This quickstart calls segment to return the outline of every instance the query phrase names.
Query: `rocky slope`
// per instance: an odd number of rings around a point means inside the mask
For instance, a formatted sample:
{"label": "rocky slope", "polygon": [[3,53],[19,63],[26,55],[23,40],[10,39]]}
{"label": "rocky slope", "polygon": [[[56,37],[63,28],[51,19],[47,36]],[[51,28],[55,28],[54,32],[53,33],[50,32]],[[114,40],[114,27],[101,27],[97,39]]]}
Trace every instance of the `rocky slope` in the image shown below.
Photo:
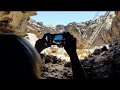
{"label": "rocky slope", "polygon": [[[81,62],[83,66],[83,68],[84,68],[87,75],[88,79],[120,79],[120,43],[116,42],[117,43],[112,44],[108,50],[106,47],[104,47],[100,49],[96,49],[93,54],[89,55],[90,56],[86,58],[82,60],[81,61]],[[48,55],[47,56],[43,54],[41,54],[41,57],[43,57],[43,67],[42,72],[43,70],[41,77],[44,79],[72,79],[72,74],[71,65],[70,61],[66,61],[65,59],[57,59],[57,57],[56,56]]]}
{"label": "rocky slope", "polygon": [[[84,39],[88,40],[92,34],[92,32],[96,30],[95,28],[98,26],[99,26],[100,20],[105,16],[100,16],[100,17],[94,20],[86,21],[87,22],[75,23],[77,22],[70,23],[66,26],[62,25],[57,25],[54,27],[50,26],[46,26],[41,22],[36,22],[36,21],[31,19],[30,16],[36,15],[36,12],[34,11],[8,11],[10,12],[5,11],[1,11],[0,14],[0,20],[1,22],[6,21],[7,26],[3,25],[0,25],[1,26],[0,28],[4,27],[11,28],[11,32],[17,34],[17,35],[28,36],[27,32],[28,33],[32,33],[36,35],[38,39],[44,37],[42,36],[46,33],[61,33],[65,31],[67,31],[71,33],[75,38],[76,36],[77,42],[77,48],[80,49],[84,48],[86,44],[86,41]],[[106,25],[103,27],[98,36],[95,40],[91,46],[91,47],[104,45],[109,43],[113,41],[116,37],[118,33],[116,33],[116,29],[114,30],[115,29],[111,29],[111,23],[113,28],[115,25],[114,21],[116,21],[114,15],[115,14],[110,14],[106,21]],[[86,29],[89,27],[88,31],[87,29],[86,37],[83,37],[84,33],[85,35]],[[2,30],[1,32],[3,32]]]}
{"label": "rocky slope", "polygon": [[[100,24],[100,19],[101,21],[104,16],[100,16],[100,17],[94,20],[92,20],[84,22],[79,23],[75,22],[70,23],[66,26],[62,25],[56,25],[55,27],[49,26],[50,27],[43,25],[42,26],[34,24],[37,23],[35,20],[33,24],[32,22],[32,26],[30,23],[30,26],[29,25],[28,23],[28,27],[30,27],[28,31],[32,33],[37,34],[35,35],[39,38],[43,38],[41,37],[46,33],[59,33],[66,32],[66,31],[71,33],[77,40],[77,48],[79,49],[83,49],[85,46],[87,42],[85,41],[88,40],[91,36],[92,34]],[[102,29],[98,35],[98,36],[95,40],[92,45],[89,45],[92,47],[105,45],[111,43],[116,38],[116,34],[118,36],[116,33],[116,30],[113,29],[112,31],[111,26],[113,27],[115,19],[115,15],[114,14],[110,14],[106,20],[104,27]],[[83,37],[85,33],[86,33],[86,36],[87,37]],[[30,18],[29,22],[33,21]],[[87,32],[86,32],[86,28],[87,30]],[[89,26],[89,29],[87,29],[88,28]]]}
{"label": "rocky slope", "polygon": [[[108,49],[105,47],[104,47],[101,49],[96,49],[93,54],[90,55],[86,58],[81,61],[81,63],[82,63],[85,70],[87,74],[88,79],[120,79],[120,66],[119,62],[120,58],[119,59],[120,50],[120,46],[119,48],[120,44],[119,39],[120,39],[119,35],[120,19],[119,21],[120,12],[118,12],[115,17],[113,17],[111,25],[110,23],[108,24],[112,26],[108,26],[108,27],[105,32],[103,28],[103,32],[102,30],[99,35],[104,36],[103,38],[103,42],[104,41],[101,45],[108,44],[109,41],[109,49]],[[53,65],[52,68],[47,63],[44,68],[47,68],[48,71],[44,71],[42,76],[44,77],[42,78],[55,79],[68,79],[72,78],[72,75],[70,63],[68,60],[68,62],[64,61],[61,61],[58,59],[56,60],[60,61],[58,62],[57,61],[58,65],[62,64],[61,65],[62,67],[62,68],[60,71],[59,68],[54,67],[57,65],[53,63],[50,65]],[[66,63],[65,65],[66,62],[67,64],[67,68],[70,68],[64,71]],[[54,61],[52,58],[50,62],[52,62]],[[104,40],[104,39],[106,39],[106,43]],[[59,63],[60,62],[63,62],[61,63],[63,64]],[[48,61],[46,58],[45,61],[47,60]],[[109,39],[108,37],[109,35]],[[99,41],[99,38],[98,39]]]}
{"label": "rocky slope", "polygon": [[56,56],[48,55],[41,54],[41,57],[44,57],[42,58],[43,60],[43,65],[41,77],[43,79],[72,79],[72,70],[71,65],[69,61],[67,63],[65,59],[57,59],[57,57]]}
{"label": "rocky slope", "polygon": [[[82,49],[86,43],[86,41],[84,39],[88,40],[91,36],[92,34],[96,29],[96,27],[98,27],[100,23],[100,20],[105,16],[101,16],[97,19],[95,20],[85,21],[87,22],[76,23],[72,23],[67,25],[68,31],[72,33],[70,34],[73,34],[74,37],[76,37],[78,42],[77,43],[77,47],[80,49]],[[111,35],[109,35],[113,32],[110,32],[112,20],[113,20],[114,16],[112,13],[107,19],[105,25],[100,32],[95,40],[92,45],[89,45],[92,47],[97,46],[101,46],[109,43],[109,40],[111,43],[112,39],[111,41]],[[83,37],[85,33],[86,33],[86,37]],[[89,28],[88,30],[87,28],[88,28]],[[87,30],[86,32],[86,28]]]}
{"label": "rocky slope", "polygon": [[[32,16],[37,15],[36,11],[0,11],[0,30],[1,28],[0,33],[13,33],[21,36],[25,36],[27,33],[27,28],[26,27],[28,23],[29,18],[30,20],[30,16]],[[2,31],[2,28],[6,30]]]}

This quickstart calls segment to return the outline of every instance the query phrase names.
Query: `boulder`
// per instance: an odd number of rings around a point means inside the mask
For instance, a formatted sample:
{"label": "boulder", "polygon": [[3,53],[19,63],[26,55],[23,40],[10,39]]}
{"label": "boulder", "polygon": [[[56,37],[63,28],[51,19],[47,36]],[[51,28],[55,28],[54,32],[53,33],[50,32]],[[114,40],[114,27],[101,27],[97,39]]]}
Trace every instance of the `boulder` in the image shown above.
{"label": "boulder", "polygon": [[[37,14],[35,11],[23,11],[25,12],[21,11],[1,11],[0,14],[0,21],[8,20],[10,25],[14,26],[12,27],[16,27],[21,24],[23,24],[21,22],[25,21],[23,22],[27,21],[29,17]],[[24,23],[24,24],[25,24],[26,23]]]}
{"label": "boulder", "polygon": [[96,50],[92,53],[95,55],[99,55],[101,51],[100,49],[94,49]]}
{"label": "boulder", "polygon": [[32,45],[34,47],[36,42],[38,39],[36,35],[32,33],[27,33],[27,36],[25,36],[25,40],[26,38]]}

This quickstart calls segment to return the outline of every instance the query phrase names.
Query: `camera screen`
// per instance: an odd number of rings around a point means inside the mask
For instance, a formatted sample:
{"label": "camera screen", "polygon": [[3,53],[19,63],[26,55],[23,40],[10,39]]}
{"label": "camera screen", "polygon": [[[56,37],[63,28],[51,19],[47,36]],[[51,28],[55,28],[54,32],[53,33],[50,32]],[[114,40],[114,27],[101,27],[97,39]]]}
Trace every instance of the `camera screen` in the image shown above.
{"label": "camera screen", "polygon": [[63,38],[63,36],[61,35],[56,35],[53,40],[57,41],[58,40],[62,40]]}

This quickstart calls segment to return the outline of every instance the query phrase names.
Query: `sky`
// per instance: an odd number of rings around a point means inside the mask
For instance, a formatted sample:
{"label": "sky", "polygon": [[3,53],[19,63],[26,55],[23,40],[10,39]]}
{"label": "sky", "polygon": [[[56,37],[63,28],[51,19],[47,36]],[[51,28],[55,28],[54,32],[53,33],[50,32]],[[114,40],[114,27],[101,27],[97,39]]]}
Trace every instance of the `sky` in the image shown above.
{"label": "sky", "polygon": [[[99,15],[104,15],[106,11],[99,11],[101,12],[97,11],[37,11],[37,15],[35,16],[30,17],[38,22],[43,22],[44,25],[51,25],[52,23],[53,27],[55,25],[61,24],[66,25],[72,22],[77,22],[78,23],[87,21],[94,18],[97,13],[99,12],[99,14],[97,15],[101,16]],[[111,13],[113,13],[112,11]]]}

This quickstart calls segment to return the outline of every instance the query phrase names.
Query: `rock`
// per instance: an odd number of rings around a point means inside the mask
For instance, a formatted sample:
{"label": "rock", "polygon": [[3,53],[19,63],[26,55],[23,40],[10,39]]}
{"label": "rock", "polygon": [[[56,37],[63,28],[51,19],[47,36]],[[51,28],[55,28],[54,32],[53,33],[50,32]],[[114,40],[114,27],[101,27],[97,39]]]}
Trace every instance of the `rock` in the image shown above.
{"label": "rock", "polygon": [[50,58],[52,57],[47,55],[45,58],[45,63],[49,63],[54,61]]}
{"label": "rock", "polygon": [[52,45],[50,48],[52,52],[56,52],[59,48],[55,45]]}
{"label": "rock", "polygon": [[90,67],[94,64],[92,62],[91,64],[88,60],[83,63],[84,67]]}
{"label": "rock", "polygon": [[51,59],[53,60],[53,64],[55,64],[59,61],[58,60],[56,56],[52,56]]}
{"label": "rock", "polygon": [[112,47],[113,46],[111,42],[109,45],[109,47]]}
{"label": "rock", "polygon": [[105,46],[104,45],[101,49],[101,52],[106,51],[108,51],[107,47]]}
{"label": "rock", "polygon": [[[43,67],[42,71],[43,71],[41,75],[42,78],[47,79],[72,79],[72,74],[71,67],[64,67],[64,65],[66,62],[66,60],[57,59],[56,56],[46,55],[48,56],[44,55],[43,56],[45,57],[42,57],[46,59],[44,60],[43,61]],[[66,71],[67,74],[65,74]]]}
{"label": "rock", "polygon": [[56,25],[55,29],[60,33],[64,32],[65,28],[64,29],[64,25]]}
{"label": "rock", "polygon": [[[71,23],[67,25],[67,31],[70,32],[75,38],[77,38],[77,47],[79,49],[83,48],[83,47],[86,47],[84,45],[86,45],[85,43],[86,43],[86,40],[83,39],[87,39],[88,40],[91,36],[93,32],[94,31],[96,30],[96,27],[98,27],[99,26],[99,22],[95,22],[98,21],[103,18],[104,16],[102,16],[97,19],[96,19],[96,21],[93,21],[94,20],[86,21],[86,22],[81,23],[80,25],[78,23]],[[106,23],[105,23],[106,25],[102,29],[98,35],[98,37],[95,40],[92,45],[90,45],[90,48],[94,47],[94,46],[101,46],[101,45],[109,44],[111,42],[115,40],[113,38],[115,38],[115,36],[111,36],[112,32],[111,32],[111,25],[113,22],[112,21],[114,18],[115,15],[114,14],[110,14],[106,20]],[[86,32],[86,35],[85,35],[86,37],[83,37]],[[78,32],[82,30],[82,33],[81,32]],[[81,30],[80,29],[79,27],[81,27]],[[82,29],[85,29],[85,30],[82,30]],[[113,33],[116,33],[116,32],[113,32]],[[84,25],[81,25],[84,24]],[[79,31],[78,28],[79,28]],[[83,36],[82,36],[83,33]],[[84,26],[85,25],[85,26]]]}
{"label": "rock", "polygon": [[29,41],[32,45],[34,48],[35,46],[35,44],[38,39],[36,35],[32,33],[27,33],[27,37],[26,35],[24,38]]}
{"label": "rock", "polygon": [[71,67],[71,62],[66,62],[64,65],[64,67]]}
{"label": "rock", "polygon": [[67,74],[69,73],[65,72],[62,74],[66,77],[69,75]]}
{"label": "rock", "polygon": [[48,67],[43,67],[42,70],[44,72],[48,72]]}
{"label": "rock", "polygon": [[36,12],[34,11],[23,11],[25,12],[21,11],[8,11],[10,12],[6,11],[2,11],[1,13],[0,11],[0,17],[1,15],[0,20],[1,21],[5,21],[5,20],[9,21],[8,26],[9,27],[10,26],[15,30],[13,31],[18,32],[14,29],[18,29],[16,30],[22,31],[26,29],[28,18],[30,18],[30,16],[36,15]]}
{"label": "rock", "polygon": [[92,54],[96,55],[99,55],[101,51],[100,49],[95,49],[94,53]]}

